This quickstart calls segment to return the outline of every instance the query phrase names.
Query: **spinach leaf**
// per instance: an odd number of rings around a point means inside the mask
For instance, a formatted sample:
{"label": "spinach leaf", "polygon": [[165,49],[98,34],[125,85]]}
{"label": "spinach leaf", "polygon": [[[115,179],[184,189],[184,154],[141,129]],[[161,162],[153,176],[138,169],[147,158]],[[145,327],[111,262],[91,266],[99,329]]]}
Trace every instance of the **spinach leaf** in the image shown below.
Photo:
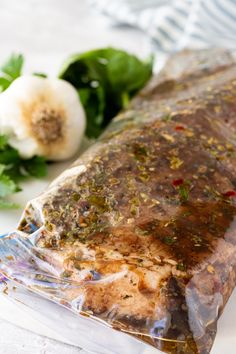
{"label": "spinach leaf", "polygon": [[87,128],[86,133],[88,137],[98,137],[113,117],[128,104],[130,99],[143,87],[150,78],[152,74],[153,58],[151,57],[147,62],[143,62],[135,56],[124,51],[112,48],[105,48],[91,51],[81,54],[71,56],[64,64],[60,73],[59,77],[70,82],[74,86],[76,87],[80,96],[81,102],[85,110],[87,118]]}

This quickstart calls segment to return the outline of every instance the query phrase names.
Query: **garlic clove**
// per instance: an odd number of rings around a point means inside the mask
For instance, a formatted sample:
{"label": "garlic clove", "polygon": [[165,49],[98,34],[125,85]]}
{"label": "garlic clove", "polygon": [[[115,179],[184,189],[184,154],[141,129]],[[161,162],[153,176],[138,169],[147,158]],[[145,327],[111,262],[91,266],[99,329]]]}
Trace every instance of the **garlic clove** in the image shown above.
{"label": "garlic clove", "polygon": [[16,148],[23,158],[29,158],[35,155],[43,156],[49,160],[63,160],[71,157],[77,152],[85,130],[85,115],[84,110],[80,102],[78,94],[75,88],[69,83],[60,79],[50,79],[33,76],[22,76],[13,82],[9,88],[0,95],[0,133],[9,135],[9,144]]}

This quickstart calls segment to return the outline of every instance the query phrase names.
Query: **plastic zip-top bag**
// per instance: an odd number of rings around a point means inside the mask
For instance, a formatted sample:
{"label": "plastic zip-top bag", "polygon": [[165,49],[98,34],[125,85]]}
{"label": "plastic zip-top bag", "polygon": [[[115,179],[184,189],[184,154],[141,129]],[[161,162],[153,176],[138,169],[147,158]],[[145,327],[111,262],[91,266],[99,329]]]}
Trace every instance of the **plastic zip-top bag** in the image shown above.
{"label": "plastic zip-top bag", "polygon": [[[65,343],[83,348],[82,354],[118,354],[122,353],[127,354],[133,353],[142,354],[150,354],[161,353],[152,347],[145,344],[144,342],[138,341],[133,337],[121,332],[115,331],[110,327],[86,317],[79,315],[70,311],[65,307],[48,300],[44,297],[36,294],[21,286],[15,282],[5,279],[0,279],[0,309],[2,318],[2,309],[4,318],[11,322],[11,317],[15,324],[16,322],[15,316],[19,316],[19,325],[28,328],[28,322],[30,321],[31,330],[51,337]],[[9,311],[14,312],[13,317]]]}
{"label": "plastic zip-top bag", "polygon": [[[236,243],[235,226],[236,204],[235,178],[236,90],[236,66],[228,53],[213,49],[207,51],[183,52],[173,57],[162,71],[131,103],[127,110],[116,117],[101,138],[68,169],[52,183],[42,195],[28,203],[17,230],[0,240],[0,271],[7,278],[40,295],[89,320],[92,326],[107,326],[112,333],[130,338],[127,334],[168,353],[209,353],[216,334],[217,321],[236,283]],[[127,353],[143,353],[131,346],[141,342],[131,340]],[[120,354],[119,344],[114,344],[114,353]],[[96,337],[91,336],[91,344],[100,340]]]}

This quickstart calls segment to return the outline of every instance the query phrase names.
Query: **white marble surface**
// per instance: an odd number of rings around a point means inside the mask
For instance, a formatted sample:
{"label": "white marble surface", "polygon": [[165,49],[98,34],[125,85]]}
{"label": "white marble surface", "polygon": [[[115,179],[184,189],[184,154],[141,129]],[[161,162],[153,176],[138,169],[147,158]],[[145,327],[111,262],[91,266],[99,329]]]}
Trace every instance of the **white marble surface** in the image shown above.
{"label": "white marble surface", "polygon": [[55,340],[42,336],[35,334],[31,332],[18,327],[5,321],[0,320],[0,330],[1,334],[0,341],[0,353],[3,354],[53,354],[57,353],[64,354],[82,354],[85,352],[80,349],[76,347],[64,344]]}

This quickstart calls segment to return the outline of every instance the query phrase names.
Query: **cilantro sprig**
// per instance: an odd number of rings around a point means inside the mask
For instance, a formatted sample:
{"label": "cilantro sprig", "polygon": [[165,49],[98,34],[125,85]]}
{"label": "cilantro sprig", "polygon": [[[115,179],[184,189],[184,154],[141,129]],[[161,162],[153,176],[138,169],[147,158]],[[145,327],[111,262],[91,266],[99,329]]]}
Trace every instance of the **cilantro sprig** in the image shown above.
{"label": "cilantro sprig", "polygon": [[19,154],[17,150],[11,147],[8,143],[8,138],[4,135],[0,135],[0,209],[7,208],[14,208],[18,206],[7,199],[12,194],[21,191],[19,184],[19,182],[31,176],[38,178],[44,177],[47,173],[47,165],[45,159],[42,157],[35,156],[35,157],[28,159],[22,159]]}

